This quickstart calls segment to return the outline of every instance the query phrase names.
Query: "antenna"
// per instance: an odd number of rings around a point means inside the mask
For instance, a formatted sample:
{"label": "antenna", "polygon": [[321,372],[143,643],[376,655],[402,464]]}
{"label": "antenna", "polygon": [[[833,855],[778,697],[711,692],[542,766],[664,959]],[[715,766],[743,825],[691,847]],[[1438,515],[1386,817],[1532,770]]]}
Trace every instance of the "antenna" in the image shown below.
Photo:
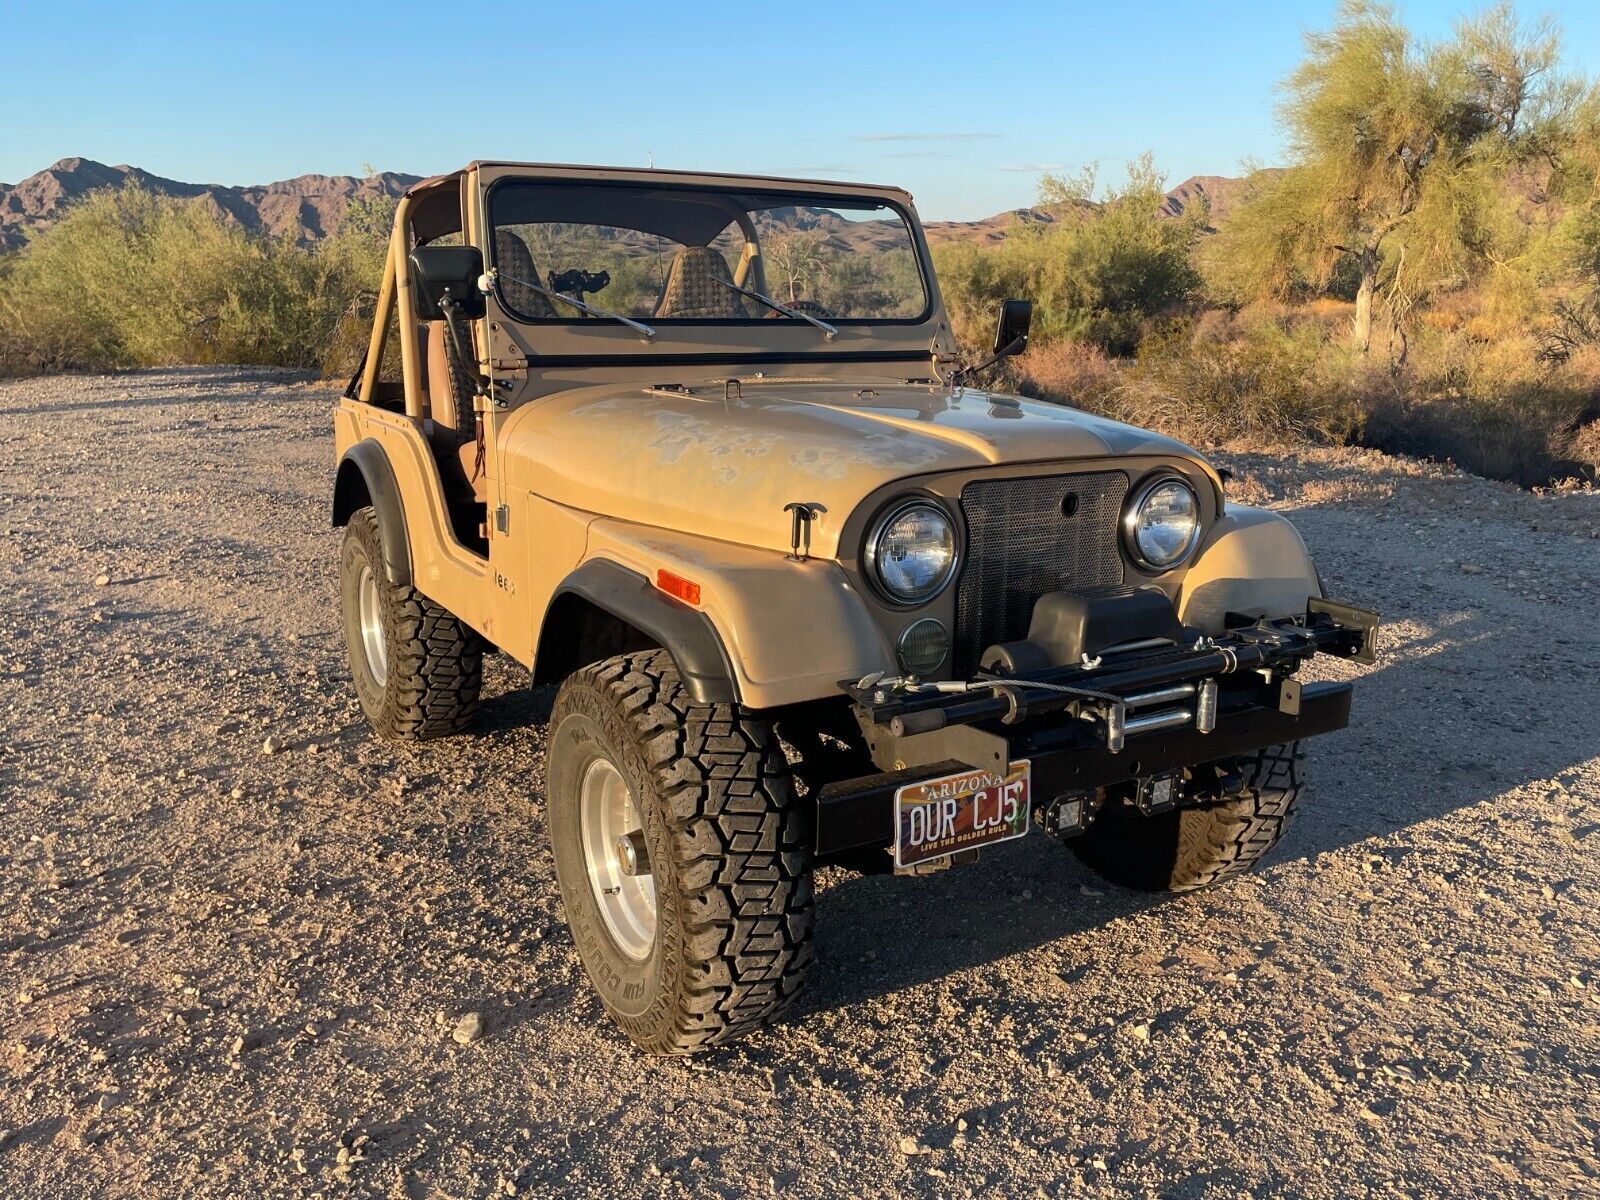
{"label": "antenna", "polygon": [[647,150],[648,169],[654,170],[653,151]]}

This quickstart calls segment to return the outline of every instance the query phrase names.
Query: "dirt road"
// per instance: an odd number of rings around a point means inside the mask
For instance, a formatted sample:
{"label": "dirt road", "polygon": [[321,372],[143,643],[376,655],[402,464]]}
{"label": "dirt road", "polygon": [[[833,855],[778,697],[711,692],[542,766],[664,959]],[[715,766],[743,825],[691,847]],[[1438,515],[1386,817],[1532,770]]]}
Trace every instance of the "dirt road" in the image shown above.
{"label": "dirt road", "polygon": [[[1316,744],[1308,809],[1262,875],[1213,893],[1159,900],[1105,888],[1043,836],[1008,844],[976,866],[923,880],[827,875],[820,881],[818,967],[804,1003],[771,1032],[691,1063],[641,1059],[612,1031],[585,985],[559,910],[540,797],[544,697],[502,658],[492,661],[479,731],[412,750],[374,743],[357,717],[336,628],[335,533],[327,527],[330,391],[279,373],[195,370],[0,383],[0,1196],[566,1196],[1572,1196],[1600,1192],[1600,495],[1537,496],[1372,454],[1231,455],[1238,491],[1291,509],[1336,596],[1379,607],[1387,618],[1383,661],[1360,683],[1354,727]],[[482,1013],[486,1035],[463,1047],[449,1033],[464,1013]]]}

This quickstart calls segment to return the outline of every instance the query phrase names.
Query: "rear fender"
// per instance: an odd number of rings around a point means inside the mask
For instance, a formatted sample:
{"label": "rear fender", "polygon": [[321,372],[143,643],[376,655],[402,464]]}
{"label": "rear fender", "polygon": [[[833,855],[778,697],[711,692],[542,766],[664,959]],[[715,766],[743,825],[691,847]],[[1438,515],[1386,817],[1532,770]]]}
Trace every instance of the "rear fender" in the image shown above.
{"label": "rear fender", "polygon": [[356,511],[369,505],[375,510],[386,573],[392,584],[409,586],[413,578],[412,562],[404,509],[394,471],[383,449],[376,440],[366,439],[354,444],[343,456],[337,472],[332,507],[332,524],[337,527],[345,526]]}

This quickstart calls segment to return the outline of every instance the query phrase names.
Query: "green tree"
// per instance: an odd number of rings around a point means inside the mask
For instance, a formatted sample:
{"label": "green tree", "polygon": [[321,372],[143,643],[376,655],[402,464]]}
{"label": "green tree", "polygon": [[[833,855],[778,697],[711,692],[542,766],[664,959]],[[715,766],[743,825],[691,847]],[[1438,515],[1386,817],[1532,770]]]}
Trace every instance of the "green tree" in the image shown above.
{"label": "green tree", "polygon": [[1557,168],[1585,96],[1583,83],[1559,74],[1560,36],[1548,22],[1527,26],[1504,4],[1457,26],[1453,39],[1432,45],[1413,38],[1389,6],[1368,0],[1344,0],[1332,29],[1307,35],[1307,57],[1285,82],[1280,114],[1289,135],[1293,163],[1281,174],[1257,177],[1255,190],[1225,229],[1216,249],[1252,291],[1282,296],[1298,279],[1323,287],[1344,269],[1355,276],[1354,349],[1366,354],[1371,346],[1374,303],[1383,302],[1397,330],[1436,286],[1490,265],[1505,266],[1524,251],[1530,223],[1510,213],[1516,201],[1506,188],[1509,172],[1536,164],[1547,174]]}
{"label": "green tree", "polygon": [[788,301],[792,303],[817,292],[829,260],[825,233],[818,229],[800,229],[769,235],[765,240],[763,251],[770,287],[774,281],[782,284]]}

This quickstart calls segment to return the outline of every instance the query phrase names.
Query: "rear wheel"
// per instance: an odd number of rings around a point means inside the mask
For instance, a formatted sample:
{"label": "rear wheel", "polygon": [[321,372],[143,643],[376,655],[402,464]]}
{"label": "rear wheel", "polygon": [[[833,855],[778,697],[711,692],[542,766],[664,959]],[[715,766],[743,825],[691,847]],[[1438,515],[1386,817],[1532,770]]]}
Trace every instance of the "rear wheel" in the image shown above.
{"label": "rear wheel", "polygon": [[375,732],[388,739],[424,739],[460,732],[470,722],[478,706],[482,669],[482,639],[452,614],[409,586],[392,583],[385,572],[374,510],[364,507],[350,517],[341,552],[340,575],[341,604],[351,673],[363,712]]}
{"label": "rear wheel", "polygon": [[687,1054],[750,1033],[788,1005],[799,992],[810,960],[813,907],[809,825],[771,726],[727,704],[698,704],[689,697],[667,652],[647,651],[605,660],[577,671],[560,688],[549,725],[547,798],[553,850],[567,920],[589,977],[613,1019],[639,1047],[657,1054]]}
{"label": "rear wheel", "polygon": [[1148,818],[1129,806],[1107,807],[1085,832],[1068,843],[1083,862],[1107,880],[1122,886],[1150,891],[1188,891],[1212,885],[1251,870],[1284,835],[1302,792],[1304,757],[1297,742],[1264,749],[1237,763],[1244,784],[1237,793],[1200,807],[1183,808]]}

